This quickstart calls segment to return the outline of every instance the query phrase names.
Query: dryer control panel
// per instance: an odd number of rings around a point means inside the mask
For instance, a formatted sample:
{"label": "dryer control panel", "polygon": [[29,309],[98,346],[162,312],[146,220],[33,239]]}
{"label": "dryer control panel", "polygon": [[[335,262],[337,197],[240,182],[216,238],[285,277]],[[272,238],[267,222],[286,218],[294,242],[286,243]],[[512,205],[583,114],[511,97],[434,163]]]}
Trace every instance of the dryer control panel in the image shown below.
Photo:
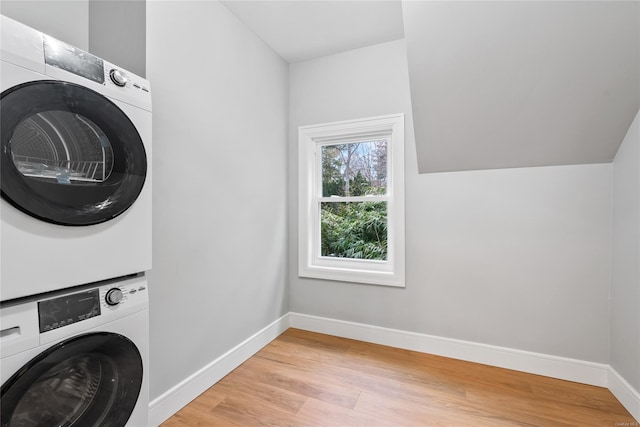
{"label": "dryer control panel", "polygon": [[104,83],[104,64],[102,59],[82,50],[47,35],[43,35],[44,45],[44,55],[45,63],[99,83]]}

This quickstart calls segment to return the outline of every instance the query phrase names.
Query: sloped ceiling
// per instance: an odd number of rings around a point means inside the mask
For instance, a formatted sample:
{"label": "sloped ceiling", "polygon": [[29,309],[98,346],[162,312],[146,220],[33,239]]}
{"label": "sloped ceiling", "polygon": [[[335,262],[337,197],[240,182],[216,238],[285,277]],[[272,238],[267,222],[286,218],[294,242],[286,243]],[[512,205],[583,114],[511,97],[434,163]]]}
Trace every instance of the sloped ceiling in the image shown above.
{"label": "sloped ceiling", "polygon": [[222,3],[289,63],[301,61],[405,37],[406,43],[419,171],[423,173],[467,170],[611,162],[640,105],[640,1],[397,1],[341,1],[315,0],[277,1],[272,0],[250,1],[229,0]]}
{"label": "sloped ceiling", "polygon": [[611,162],[640,105],[640,10],[638,1],[494,2],[456,2],[404,1],[403,11],[419,169],[421,173],[484,169]]}

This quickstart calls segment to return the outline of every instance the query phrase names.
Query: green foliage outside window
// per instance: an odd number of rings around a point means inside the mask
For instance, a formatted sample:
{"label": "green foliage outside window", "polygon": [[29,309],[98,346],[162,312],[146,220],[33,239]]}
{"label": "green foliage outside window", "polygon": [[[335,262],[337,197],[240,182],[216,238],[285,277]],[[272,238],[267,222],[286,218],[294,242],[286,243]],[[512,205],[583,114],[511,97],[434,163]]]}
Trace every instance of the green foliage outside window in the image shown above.
{"label": "green foliage outside window", "polygon": [[387,260],[387,215],[386,202],[354,202],[350,203],[321,203],[321,256],[361,259]]}
{"label": "green foliage outside window", "polygon": [[322,148],[322,197],[336,198],[336,201],[321,203],[321,255],[329,257],[380,260],[387,260],[387,203],[362,201],[348,202],[337,201],[341,197],[357,197],[381,195],[386,194],[387,140],[377,140],[344,144],[327,145]]}

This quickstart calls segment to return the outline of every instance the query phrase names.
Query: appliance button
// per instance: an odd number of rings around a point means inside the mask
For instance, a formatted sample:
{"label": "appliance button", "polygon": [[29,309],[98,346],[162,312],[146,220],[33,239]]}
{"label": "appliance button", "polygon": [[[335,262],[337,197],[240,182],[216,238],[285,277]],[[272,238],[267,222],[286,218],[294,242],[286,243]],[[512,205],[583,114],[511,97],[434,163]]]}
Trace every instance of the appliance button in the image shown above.
{"label": "appliance button", "polygon": [[118,86],[123,87],[127,84],[127,80],[124,74],[120,71],[115,69],[111,69],[109,75],[114,84]]}
{"label": "appliance button", "polygon": [[119,304],[122,300],[123,296],[121,289],[117,288],[113,288],[106,292],[105,299],[106,303],[111,306]]}

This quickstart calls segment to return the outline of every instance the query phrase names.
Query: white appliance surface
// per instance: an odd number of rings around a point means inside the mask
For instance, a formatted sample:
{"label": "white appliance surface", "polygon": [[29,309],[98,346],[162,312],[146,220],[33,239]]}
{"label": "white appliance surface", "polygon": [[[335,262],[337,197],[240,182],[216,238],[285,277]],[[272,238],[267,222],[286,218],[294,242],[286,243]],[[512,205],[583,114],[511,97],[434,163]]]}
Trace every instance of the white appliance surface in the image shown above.
{"label": "white appliance surface", "polygon": [[[136,128],[143,142],[147,158],[147,173],[143,188],[136,201],[122,214],[111,220],[95,225],[76,227],[63,226],[38,220],[18,210],[2,198],[0,202],[0,231],[1,235],[0,262],[0,302],[145,271],[151,269],[151,128],[152,120],[150,86],[147,80],[104,61],[105,83],[101,84],[44,63],[43,34],[1,15],[0,83],[2,92],[23,83],[39,80],[54,80],[72,82],[91,89],[110,99],[126,114]],[[128,80],[126,87],[119,87],[108,78],[109,71],[115,68],[125,74]]]}
{"label": "white appliance surface", "polygon": [[[31,360],[62,341],[88,333],[103,332],[119,334],[129,339],[137,348],[142,358],[143,376],[141,390],[134,408],[126,427],[146,427],[148,422],[149,385],[148,298],[147,282],[144,275],[122,280],[114,281],[94,286],[83,286],[69,290],[56,292],[39,298],[28,298],[0,306],[0,326],[3,332],[0,342],[0,378],[2,385]],[[39,333],[38,303],[53,298],[85,291],[99,288],[100,298],[102,302],[100,315],[42,333]],[[123,292],[123,299],[119,304],[112,306],[105,303],[105,296],[108,291],[117,287]]]}

